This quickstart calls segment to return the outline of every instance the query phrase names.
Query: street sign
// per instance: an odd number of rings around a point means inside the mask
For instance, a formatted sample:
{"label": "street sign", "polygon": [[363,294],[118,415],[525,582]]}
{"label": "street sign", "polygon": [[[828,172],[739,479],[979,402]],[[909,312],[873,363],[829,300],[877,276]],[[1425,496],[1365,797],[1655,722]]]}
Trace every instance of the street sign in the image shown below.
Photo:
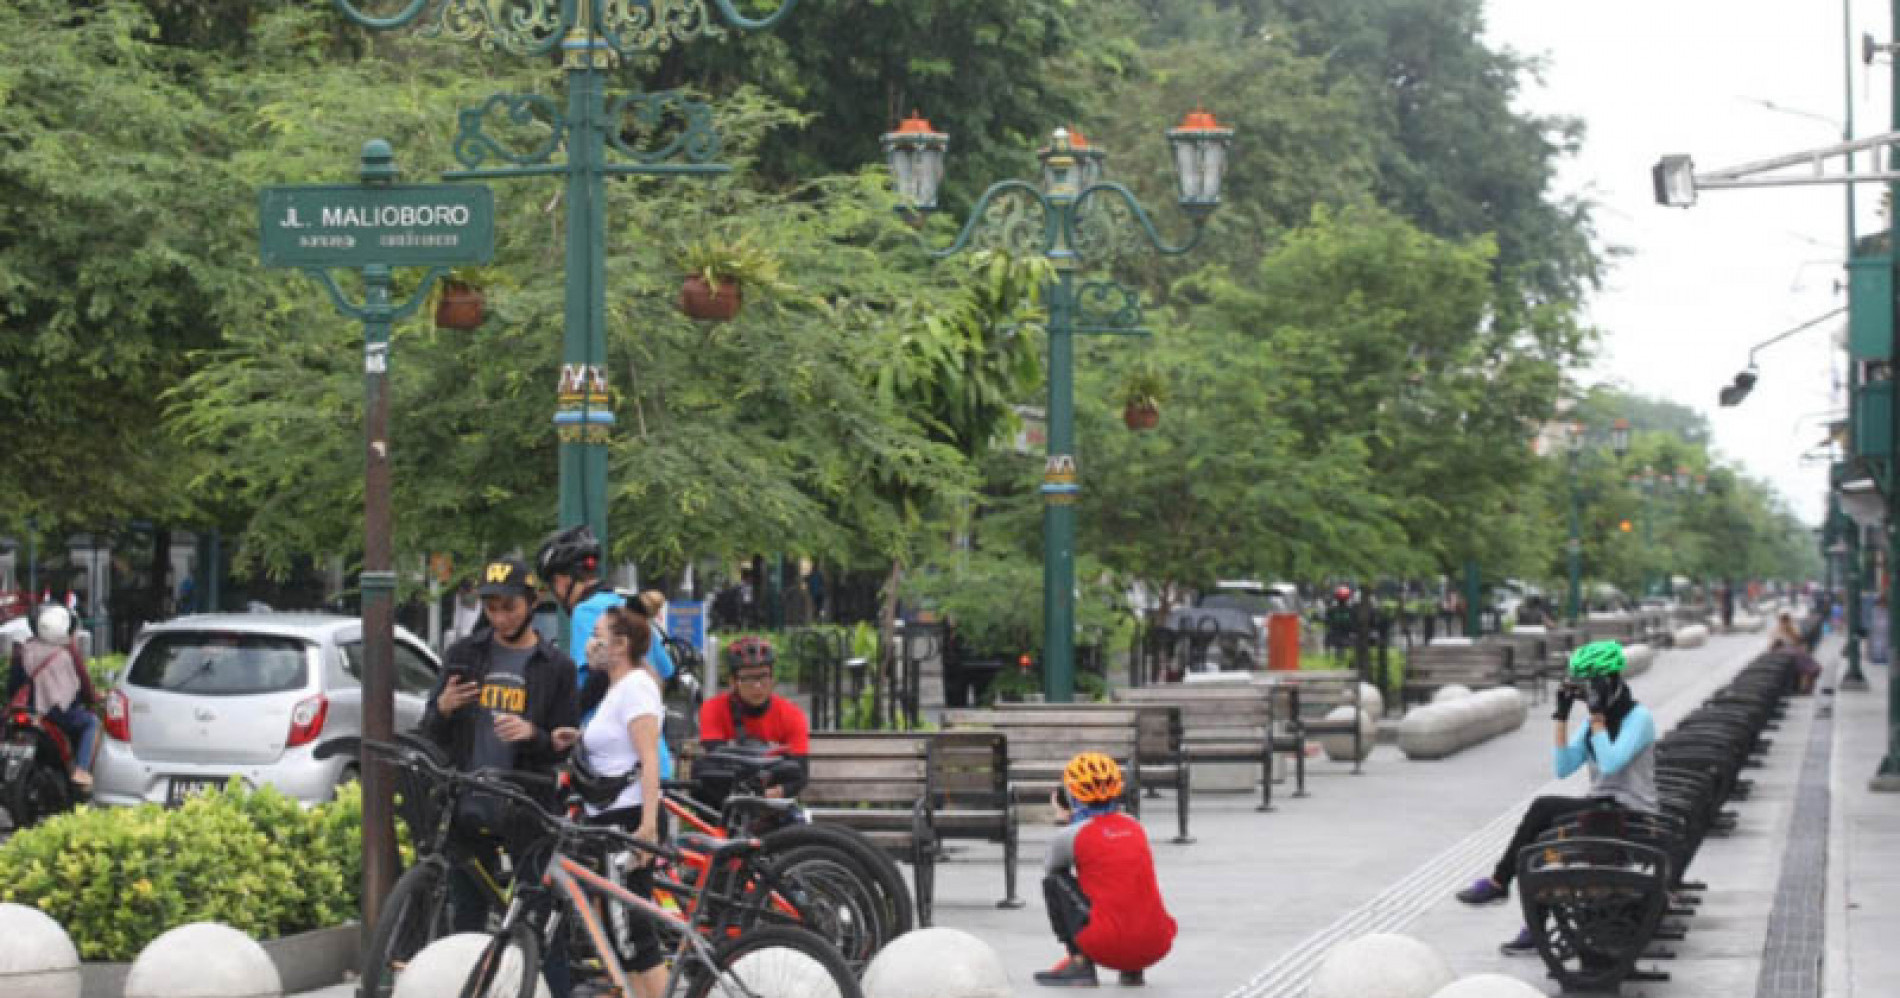
{"label": "street sign", "polygon": [[327,267],[468,265],[486,263],[492,258],[494,243],[494,192],[483,185],[299,185],[264,188],[260,193],[261,254],[264,265],[274,267]]}

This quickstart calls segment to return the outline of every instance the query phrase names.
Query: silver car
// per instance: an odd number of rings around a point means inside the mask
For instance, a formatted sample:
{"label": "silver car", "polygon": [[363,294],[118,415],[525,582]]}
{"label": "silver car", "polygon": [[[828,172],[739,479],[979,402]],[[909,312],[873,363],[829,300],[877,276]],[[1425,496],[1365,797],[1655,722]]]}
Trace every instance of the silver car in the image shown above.
{"label": "silver car", "polygon": [[[190,615],[151,627],[139,636],[125,669],[106,696],[106,718],[95,765],[94,801],[104,804],[177,803],[196,792],[237,777],[250,787],[269,785],[308,804],[331,800],[338,784],[354,778],[354,760],[340,756],[325,760],[314,759],[314,748],[330,738],[361,733],[362,628],[357,618],[301,613]],[[397,731],[417,726],[440,663],[414,635],[398,627],[394,647]]]}

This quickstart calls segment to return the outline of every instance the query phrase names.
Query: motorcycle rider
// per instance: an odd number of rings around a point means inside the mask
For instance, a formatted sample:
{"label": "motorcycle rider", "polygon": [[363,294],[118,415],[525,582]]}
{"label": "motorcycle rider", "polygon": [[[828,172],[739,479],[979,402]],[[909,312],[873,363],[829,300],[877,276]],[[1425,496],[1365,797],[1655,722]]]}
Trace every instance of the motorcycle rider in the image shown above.
{"label": "motorcycle rider", "polygon": [[75,745],[71,782],[82,791],[89,791],[94,783],[90,771],[100,723],[93,709],[100,703],[81,652],[72,635],[74,620],[71,610],[57,603],[43,603],[35,616],[35,630],[31,638],[15,647],[7,684],[7,702],[24,704],[53,721]]}

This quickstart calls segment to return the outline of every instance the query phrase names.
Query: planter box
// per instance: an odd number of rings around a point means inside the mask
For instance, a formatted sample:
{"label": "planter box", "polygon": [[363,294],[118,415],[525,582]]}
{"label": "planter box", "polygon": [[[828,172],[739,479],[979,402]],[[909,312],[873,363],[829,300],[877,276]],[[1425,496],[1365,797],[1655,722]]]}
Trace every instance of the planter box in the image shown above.
{"label": "planter box", "polygon": [[[298,994],[342,982],[348,972],[356,969],[361,930],[356,921],[343,925],[260,942],[276,966],[286,995]],[[132,963],[85,962],[81,967],[81,998],[123,998],[125,982]]]}

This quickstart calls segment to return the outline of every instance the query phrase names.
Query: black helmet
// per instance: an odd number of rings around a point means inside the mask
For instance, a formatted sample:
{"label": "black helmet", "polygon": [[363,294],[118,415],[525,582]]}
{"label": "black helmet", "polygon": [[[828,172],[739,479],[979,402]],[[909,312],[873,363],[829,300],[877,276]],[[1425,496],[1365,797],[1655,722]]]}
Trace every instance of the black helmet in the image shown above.
{"label": "black helmet", "polygon": [[537,574],[546,581],[556,574],[577,575],[596,575],[601,555],[601,545],[589,526],[582,524],[556,531],[544,541],[536,558]]}

